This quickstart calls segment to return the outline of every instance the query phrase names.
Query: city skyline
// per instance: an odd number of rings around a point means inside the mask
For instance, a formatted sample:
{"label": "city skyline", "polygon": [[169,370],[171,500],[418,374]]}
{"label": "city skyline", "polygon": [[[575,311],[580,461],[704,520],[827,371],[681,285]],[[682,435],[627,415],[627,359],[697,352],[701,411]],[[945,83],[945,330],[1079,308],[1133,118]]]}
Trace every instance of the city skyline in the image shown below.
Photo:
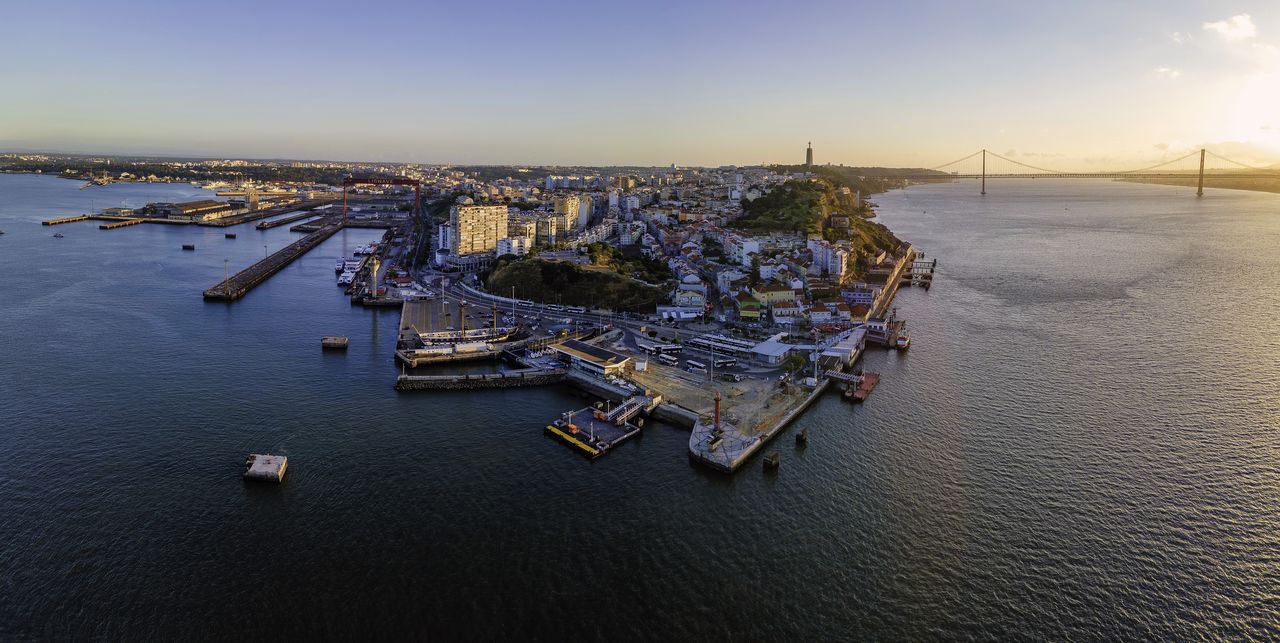
{"label": "city skyline", "polygon": [[1274,163],[1280,155],[1280,8],[1248,2],[1212,7],[1184,1],[1149,9],[1103,5],[1048,7],[993,3],[961,7],[922,2],[908,7],[752,4],[603,6],[570,3],[533,7],[504,4],[428,7],[386,2],[360,12],[337,4],[226,5],[214,11],[145,3],[124,7],[69,3],[53,9],[33,3],[10,8],[0,51],[13,63],[0,69],[0,80],[24,96],[0,107],[0,150],[98,154],[379,161],[416,163],[640,166],[800,163],[804,141],[815,141],[815,163],[932,167],[982,147],[1032,163],[1072,169],[1124,166],[1172,158],[1203,145],[1247,162]]}

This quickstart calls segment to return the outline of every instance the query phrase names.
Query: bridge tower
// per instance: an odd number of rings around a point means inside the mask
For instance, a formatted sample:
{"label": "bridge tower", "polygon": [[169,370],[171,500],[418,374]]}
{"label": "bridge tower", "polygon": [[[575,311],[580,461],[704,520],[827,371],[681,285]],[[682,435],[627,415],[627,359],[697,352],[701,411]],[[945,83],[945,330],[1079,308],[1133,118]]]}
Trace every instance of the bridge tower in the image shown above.
{"label": "bridge tower", "polygon": [[980,195],[986,195],[985,186],[986,162],[986,156],[987,150],[984,148],[982,151],[982,171],[981,186],[981,190]]}
{"label": "bridge tower", "polygon": [[1197,196],[1202,198],[1203,194],[1204,172],[1206,151],[1203,147],[1200,152],[1199,173]]}

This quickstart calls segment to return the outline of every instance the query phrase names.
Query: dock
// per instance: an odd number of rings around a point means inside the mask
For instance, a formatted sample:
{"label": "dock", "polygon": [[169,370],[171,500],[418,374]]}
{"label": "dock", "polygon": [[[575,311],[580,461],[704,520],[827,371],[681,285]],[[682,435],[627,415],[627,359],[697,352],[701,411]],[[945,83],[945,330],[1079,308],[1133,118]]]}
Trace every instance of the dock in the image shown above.
{"label": "dock", "polygon": [[309,211],[267,221],[262,221],[254,227],[259,230],[264,230],[273,228],[320,216],[320,213]]}
{"label": "dock", "polygon": [[65,217],[46,220],[42,221],[42,225],[47,226],[57,225],[70,223],[89,220],[93,217],[89,215],[78,215],[80,216]]}
{"label": "dock", "polygon": [[140,224],[145,222],[145,220],[141,218],[130,218],[101,224],[97,227],[101,230],[109,230]]}
{"label": "dock", "polygon": [[263,454],[250,454],[245,462],[243,477],[248,480],[257,480],[273,482],[281,482],[286,472],[288,460],[287,456]]}
{"label": "dock", "polygon": [[556,384],[564,381],[566,376],[565,368],[527,368],[494,373],[474,374],[419,375],[402,375],[397,378],[395,389],[399,391],[420,390],[464,390],[537,386]]}
{"label": "dock", "polygon": [[321,205],[331,203],[333,199],[317,199],[299,203],[285,204],[223,217],[206,221],[200,221],[197,225],[209,227],[226,227],[260,220],[289,213],[295,211],[312,210]]}
{"label": "dock", "polygon": [[651,403],[650,397],[636,396],[627,400],[617,407],[610,410],[600,409],[590,407],[567,413],[544,428],[544,432],[592,459],[600,457],[619,444],[640,433],[641,427],[639,423],[630,421]]}
{"label": "dock", "polygon": [[858,403],[864,402],[879,383],[880,377],[879,373],[867,372],[862,375],[857,377],[855,385],[847,389],[844,393],[845,398]]}
{"label": "dock", "polygon": [[342,229],[342,225],[338,223],[324,227],[296,241],[205,291],[203,295],[206,300],[215,300],[234,301],[242,297],[255,287]]}
{"label": "dock", "polygon": [[762,433],[755,435],[746,435],[735,426],[720,418],[717,399],[717,411],[712,422],[699,420],[692,430],[688,444],[689,456],[692,461],[725,473],[733,473],[753,455],[779,434],[825,392],[832,379],[823,378],[805,399],[786,413]]}

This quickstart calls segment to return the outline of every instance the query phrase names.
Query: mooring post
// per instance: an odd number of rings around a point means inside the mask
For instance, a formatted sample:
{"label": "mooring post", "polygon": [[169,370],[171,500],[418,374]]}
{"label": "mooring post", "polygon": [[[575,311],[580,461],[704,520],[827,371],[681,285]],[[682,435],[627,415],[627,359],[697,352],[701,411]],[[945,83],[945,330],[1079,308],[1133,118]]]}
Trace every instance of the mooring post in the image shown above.
{"label": "mooring post", "polygon": [[982,154],[982,168],[981,191],[981,195],[986,195],[985,186],[985,180],[986,158],[986,149],[983,149]]}
{"label": "mooring post", "polygon": [[1201,197],[1203,196],[1204,176],[1204,170],[1206,151],[1203,147],[1200,154],[1199,173],[1197,196]]}

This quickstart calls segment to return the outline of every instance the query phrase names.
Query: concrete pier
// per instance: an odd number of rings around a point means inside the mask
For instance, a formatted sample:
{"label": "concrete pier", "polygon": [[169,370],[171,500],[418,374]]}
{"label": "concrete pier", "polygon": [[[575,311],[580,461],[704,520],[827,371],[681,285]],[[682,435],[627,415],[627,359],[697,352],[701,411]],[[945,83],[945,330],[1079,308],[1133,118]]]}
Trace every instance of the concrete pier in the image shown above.
{"label": "concrete pier", "polygon": [[397,378],[395,389],[399,391],[420,390],[466,390],[550,385],[562,382],[565,378],[565,369],[521,369],[507,372],[464,375],[436,375],[424,376],[402,375]]}
{"label": "concrete pier", "polygon": [[226,280],[204,291],[203,295],[206,300],[218,300],[233,301],[242,297],[259,284],[336,233],[343,226],[339,224],[327,226],[300,239],[230,277]]}
{"label": "concrete pier", "polygon": [[753,455],[779,434],[814,402],[826,389],[830,383],[830,379],[823,379],[807,397],[761,434],[748,436],[742,433],[733,425],[721,421],[720,432],[716,431],[713,423],[700,420],[693,428],[689,442],[690,459],[713,469],[727,473],[733,473]]}
{"label": "concrete pier", "polygon": [[46,220],[42,221],[42,225],[47,226],[57,225],[70,223],[88,220],[92,218],[90,215],[78,215],[80,216],[65,217]]}
{"label": "concrete pier", "polygon": [[133,218],[131,219],[127,219],[101,224],[98,226],[100,230],[108,230],[135,225],[140,224],[145,222],[145,220],[141,218]]}
{"label": "concrete pier", "polygon": [[288,460],[287,456],[283,456],[264,454],[250,454],[245,461],[244,479],[274,482],[281,482],[286,471]]}

